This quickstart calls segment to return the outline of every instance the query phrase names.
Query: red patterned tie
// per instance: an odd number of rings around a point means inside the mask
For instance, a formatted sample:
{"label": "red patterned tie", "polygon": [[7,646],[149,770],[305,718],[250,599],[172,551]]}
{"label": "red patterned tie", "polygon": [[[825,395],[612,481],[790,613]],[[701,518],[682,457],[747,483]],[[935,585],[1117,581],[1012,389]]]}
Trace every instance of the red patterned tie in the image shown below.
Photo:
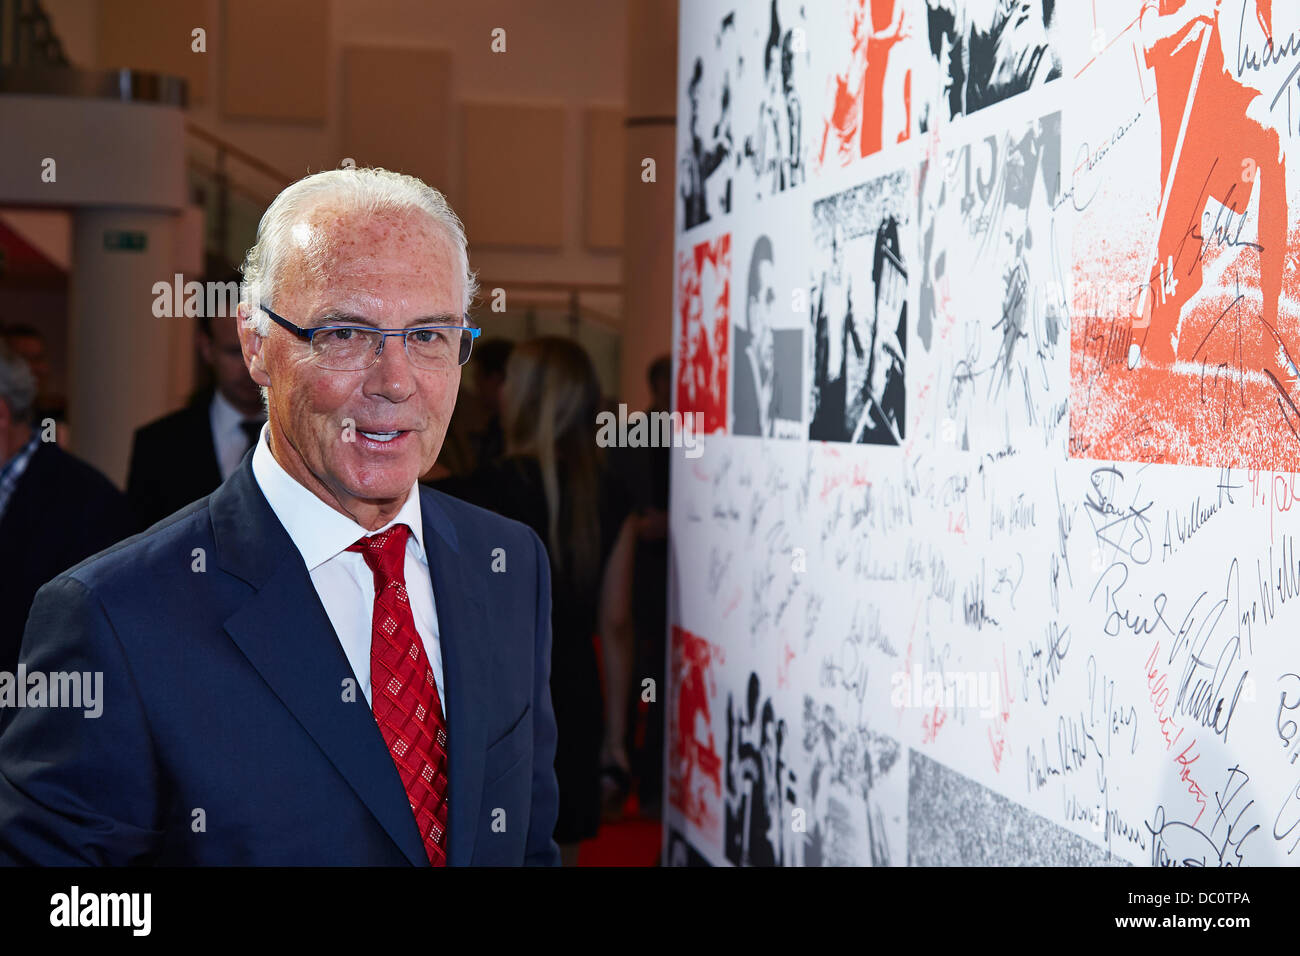
{"label": "red patterned tie", "polygon": [[447,772],[447,736],[434,674],[414,622],[404,580],[404,562],[409,528],[405,525],[395,525],[383,532],[360,540],[346,550],[360,552],[374,575],[375,598],[372,621],[371,678],[373,713],[399,773],[431,865],[446,866]]}

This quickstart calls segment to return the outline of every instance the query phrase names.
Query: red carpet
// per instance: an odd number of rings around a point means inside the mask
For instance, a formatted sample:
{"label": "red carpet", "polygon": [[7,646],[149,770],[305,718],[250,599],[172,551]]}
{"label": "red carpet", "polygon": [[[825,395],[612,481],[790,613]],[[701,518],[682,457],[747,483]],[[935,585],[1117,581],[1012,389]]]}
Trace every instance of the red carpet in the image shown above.
{"label": "red carpet", "polygon": [[624,816],[621,822],[603,823],[596,838],[583,843],[579,852],[579,866],[654,866],[658,862],[661,843],[661,821],[640,817],[636,796],[632,793],[624,809]]}
{"label": "red carpet", "polygon": [[[625,804],[621,822],[602,823],[597,838],[583,842],[579,849],[578,866],[655,866],[659,860],[661,844],[661,823],[658,819],[641,818],[636,786],[633,786]],[[640,748],[644,744],[645,722],[648,718],[649,708],[645,702],[640,702],[635,747]],[[599,673],[603,676],[603,650],[599,636],[592,635]]]}

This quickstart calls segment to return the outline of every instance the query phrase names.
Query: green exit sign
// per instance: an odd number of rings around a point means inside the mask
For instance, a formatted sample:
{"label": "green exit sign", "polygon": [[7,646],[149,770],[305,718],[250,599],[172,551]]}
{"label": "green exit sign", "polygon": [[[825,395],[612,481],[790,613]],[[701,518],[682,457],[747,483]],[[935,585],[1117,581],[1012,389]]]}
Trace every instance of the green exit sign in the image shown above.
{"label": "green exit sign", "polygon": [[134,231],[116,230],[104,232],[104,246],[106,250],[114,251],[141,252],[147,248],[147,234],[142,231]]}

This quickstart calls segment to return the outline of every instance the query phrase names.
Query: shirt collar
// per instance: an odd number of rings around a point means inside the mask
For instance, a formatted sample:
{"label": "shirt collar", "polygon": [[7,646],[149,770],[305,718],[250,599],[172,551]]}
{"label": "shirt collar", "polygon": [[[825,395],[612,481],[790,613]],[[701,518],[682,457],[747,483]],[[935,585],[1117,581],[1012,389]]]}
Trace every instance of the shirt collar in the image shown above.
{"label": "shirt collar", "polygon": [[267,438],[268,425],[264,425],[252,457],[252,472],[266,499],[301,554],[309,572],[333,558],[363,537],[377,534],[396,524],[405,524],[412,530],[407,545],[421,562],[427,564],[418,483],[414,484],[398,514],[380,529],[370,531],[324,502],[285,471],[271,452]]}
{"label": "shirt collar", "polygon": [[237,410],[221,392],[218,388],[214,392],[211,407],[211,422],[214,433],[233,432],[237,431],[245,416]]}

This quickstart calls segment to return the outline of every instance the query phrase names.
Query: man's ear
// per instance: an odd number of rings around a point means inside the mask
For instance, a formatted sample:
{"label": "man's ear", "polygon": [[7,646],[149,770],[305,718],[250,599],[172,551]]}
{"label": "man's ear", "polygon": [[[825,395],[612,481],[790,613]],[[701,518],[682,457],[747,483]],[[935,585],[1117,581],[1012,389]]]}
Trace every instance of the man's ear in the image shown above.
{"label": "man's ear", "polygon": [[248,304],[241,302],[237,309],[239,338],[245,363],[254,382],[262,387],[269,387],[271,383],[266,369],[264,352],[265,338],[248,325],[247,319],[253,311]]}

